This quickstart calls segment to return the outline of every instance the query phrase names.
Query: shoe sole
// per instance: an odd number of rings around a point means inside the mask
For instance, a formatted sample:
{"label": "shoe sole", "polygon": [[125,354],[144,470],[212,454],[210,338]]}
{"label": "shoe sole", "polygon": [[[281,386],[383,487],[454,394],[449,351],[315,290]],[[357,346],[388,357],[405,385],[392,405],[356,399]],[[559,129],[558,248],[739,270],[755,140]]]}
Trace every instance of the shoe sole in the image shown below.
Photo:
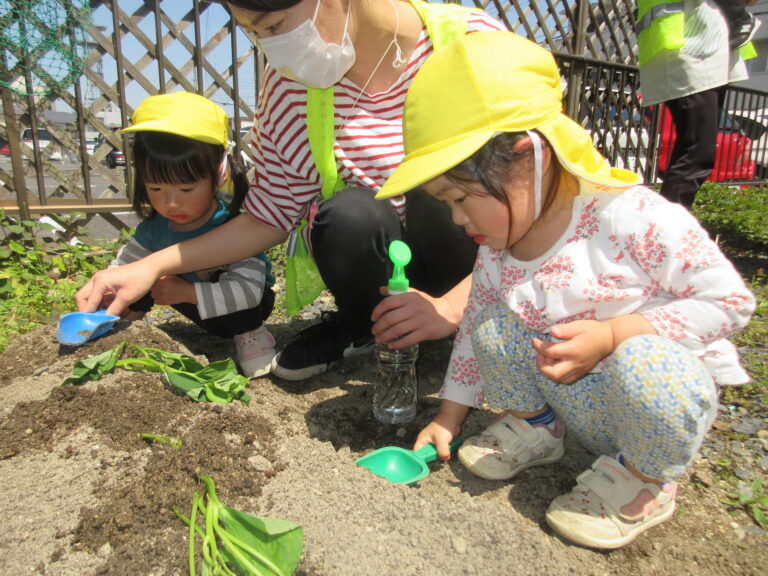
{"label": "shoe sole", "polygon": [[564,454],[564,447],[561,445],[559,450],[549,457],[521,464],[510,472],[503,475],[496,475],[478,470],[472,469],[477,466],[477,461],[473,464],[469,463],[466,459],[462,457],[461,452],[459,452],[459,460],[469,472],[478,477],[489,480],[509,480],[521,472],[529,468],[553,463],[561,459]]}
{"label": "shoe sole", "polygon": [[290,381],[301,381],[321,374],[327,371],[333,364],[319,364],[298,369],[288,369],[279,365],[279,361],[281,354],[279,353],[272,359],[270,373],[282,379]]}
{"label": "shoe sole", "polygon": [[545,518],[550,527],[561,537],[574,544],[585,547],[604,550],[614,550],[625,546],[635,540],[639,535],[671,518],[676,508],[676,503],[673,501],[668,511],[666,511],[658,516],[644,523],[639,523],[625,535],[622,537],[610,540],[600,540],[592,538],[584,530],[580,525],[575,527],[569,524],[559,522],[551,518],[549,511],[545,514]]}
{"label": "shoe sole", "polygon": [[[337,362],[333,362],[322,364],[318,364],[298,369],[290,369],[280,366],[279,362],[282,352],[276,355],[272,360],[270,373],[282,379],[290,381],[301,381],[326,372]],[[343,351],[343,359],[357,356],[369,351],[373,350],[373,341],[357,347],[352,345]]]}

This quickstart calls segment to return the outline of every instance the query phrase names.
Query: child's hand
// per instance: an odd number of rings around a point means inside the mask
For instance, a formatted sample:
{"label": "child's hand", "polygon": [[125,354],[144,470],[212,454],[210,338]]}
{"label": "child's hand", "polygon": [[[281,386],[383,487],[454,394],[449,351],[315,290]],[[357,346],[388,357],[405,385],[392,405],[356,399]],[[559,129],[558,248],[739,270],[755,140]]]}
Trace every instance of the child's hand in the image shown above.
{"label": "child's hand", "polygon": [[121,318],[126,321],[131,322],[137,321],[141,319],[146,315],[146,311],[135,311],[128,308],[121,314]]}
{"label": "child's hand", "polygon": [[197,304],[197,299],[195,290],[193,284],[177,276],[163,276],[152,286],[151,295],[156,304],[167,305],[173,305],[183,303],[188,303]]}
{"label": "child's hand", "polygon": [[451,455],[449,444],[461,432],[461,425],[469,410],[467,406],[448,400],[443,400],[438,414],[433,421],[424,428],[417,437],[413,450],[415,451],[428,444],[435,444],[439,458],[443,460],[449,460]]}
{"label": "child's hand", "polygon": [[592,320],[581,320],[563,324],[552,326],[551,335],[563,342],[548,343],[534,337],[533,345],[537,352],[536,365],[540,372],[552,381],[563,384],[572,384],[587,374],[604,358],[614,351],[614,340],[613,331],[609,323]]}
{"label": "child's hand", "polygon": [[443,460],[449,460],[451,455],[449,445],[458,432],[453,433],[435,421],[433,421],[424,428],[419,434],[414,445],[413,450],[415,451],[430,443],[435,445],[439,458]]}

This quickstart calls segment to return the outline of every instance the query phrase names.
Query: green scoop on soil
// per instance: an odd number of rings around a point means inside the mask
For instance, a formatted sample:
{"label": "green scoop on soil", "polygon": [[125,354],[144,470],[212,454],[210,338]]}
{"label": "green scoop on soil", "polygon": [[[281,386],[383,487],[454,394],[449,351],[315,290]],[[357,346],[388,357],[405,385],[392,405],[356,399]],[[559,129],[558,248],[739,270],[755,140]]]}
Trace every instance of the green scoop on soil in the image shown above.
{"label": "green scoop on soil", "polygon": [[[417,451],[412,451],[393,446],[380,448],[358,459],[355,463],[366,468],[375,474],[384,478],[393,483],[404,483],[410,485],[426,477],[429,473],[428,463],[437,459],[437,452],[434,444],[427,444]],[[449,445],[451,452],[455,451],[463,442],[462,437],[456,437]]]}

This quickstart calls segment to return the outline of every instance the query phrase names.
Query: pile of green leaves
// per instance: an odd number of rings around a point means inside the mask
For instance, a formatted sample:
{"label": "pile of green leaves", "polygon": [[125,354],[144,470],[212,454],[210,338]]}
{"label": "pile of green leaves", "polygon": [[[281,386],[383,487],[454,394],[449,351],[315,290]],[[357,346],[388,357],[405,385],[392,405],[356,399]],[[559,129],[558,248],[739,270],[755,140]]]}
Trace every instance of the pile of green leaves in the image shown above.
{"label": "pile of green leaves", "polygon": [[249,379],[239,373],[233,359],[229,358],[211,363],[205,366],[193,358],[184,354],[167,352],[159,349],[147,348],[123,342],[116,347],[103,353],[86,358],[75,365],[72,375],[64,381],[63,385],[71,384],[78,385],[97,379],[117,368],[129,370],[144,370],[163,373],[170,386],[198,402],[228,403],[236,399],[248,404],[251,397],[244,391]]}
{"label": "pile of green leaves", "polygon": [[[187,517],[174,508],[176,515],[189,526],[189,576],[196,576],[196,538],[201,537],[202,575],[288,576],[294,573],[303,549],[303,530],[299,525],[284,520],[255,517],[226,506],[217,497],[214,481],[210,477],[200,476],[206,488],[205,498],[194,492],[191,515]],[[204,517],[202,529],[198,524],[198,512]]]}
{"label": "pile of green leaves", "polygon": [[53,225],[35,220],[26,220],[10,216],[0,209],[0,324],[4,327],[0,334],[0,354],[6,347],[8,342],[16,335],[27,332],[42,324],[52,322],[63,312],[71,311],[74,305],[74,293],[96,271],[107,267],[122,240],[111,242],[103,246],[93,246],[84,241],[88,232],[77,224],[84,215],[76,213],[55,218],[66,228],[64,232],[55,230]]}

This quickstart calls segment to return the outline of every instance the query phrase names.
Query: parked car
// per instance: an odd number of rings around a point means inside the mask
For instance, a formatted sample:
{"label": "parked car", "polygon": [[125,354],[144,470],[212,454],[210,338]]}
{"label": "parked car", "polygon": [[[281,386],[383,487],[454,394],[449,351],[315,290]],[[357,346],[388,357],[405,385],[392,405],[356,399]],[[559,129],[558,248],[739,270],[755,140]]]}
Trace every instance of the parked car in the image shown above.
{"label": "parked car", "polygon": [[[121,149],[115,148],[105,136],[101,135],[96,139],[96,145],[97,149],[101,145],[105,144],[111,147],[111,149],[107,154],[105,158],[106,163],[109,168],[115,168],[118,166],[126,166],[126,158],[124,153]],[[116,132],[121,129],[118,127],[113,127],[111,131]]]}
{"label": "parked car", "polygon": [[10,145],[6,144],[0,147],[0,156],[10,156]]}
{"label": "parked car", "polygon": [[[38,128],[38,141],[40,149],[44,149],[50,145],[53,140],[52,136],[47,129],[42,128]],[[22,139],[23,143],[30,147],[33,147],[33,132],[32,128],[25,128],[22,132]]]}
{"label": "parked car", "polygon": [[[717,136],[717,150],[714,168],[707,181],[738,181],[754,179],[756,172],[756,164],[752,157],[752,139],[748,137],[738,118],[730,112],[723,111]],[[659,132],[661,140],[658,150],[658,172],[662,177],[669,164],[669,159],[676,141],[676,130],[670,113],[667,107],[663,103],[659,127]],[[649,122],[652,112],[652,107],[648,107],[647,111]]]}
{"label": "parked car", "polygon": [[751,157],[756,165],[758,178],[764,178],[768,176],[768,112],[762,109],[756,110],[732,110],[730,113],[748,138],[752,141]]}
{"label": "parked car", "polygon": [[123,150],[113,149],[106,155],[106,163],[109,168],[115,168],[118,166],[126,166],[126,158]]}
{"label": "parked car", "polygon": [[[53,137],[47,129],[43,128],[38,128],[37,132],[39,148],[42,151],[46,151],[47,157],[50,160],[62,160],[63,156],[61,146],[54,141]],[[34,148],[33,132],[31,128],[25,128],[22,132],[22,140],[25,145],[31,148]]]}

